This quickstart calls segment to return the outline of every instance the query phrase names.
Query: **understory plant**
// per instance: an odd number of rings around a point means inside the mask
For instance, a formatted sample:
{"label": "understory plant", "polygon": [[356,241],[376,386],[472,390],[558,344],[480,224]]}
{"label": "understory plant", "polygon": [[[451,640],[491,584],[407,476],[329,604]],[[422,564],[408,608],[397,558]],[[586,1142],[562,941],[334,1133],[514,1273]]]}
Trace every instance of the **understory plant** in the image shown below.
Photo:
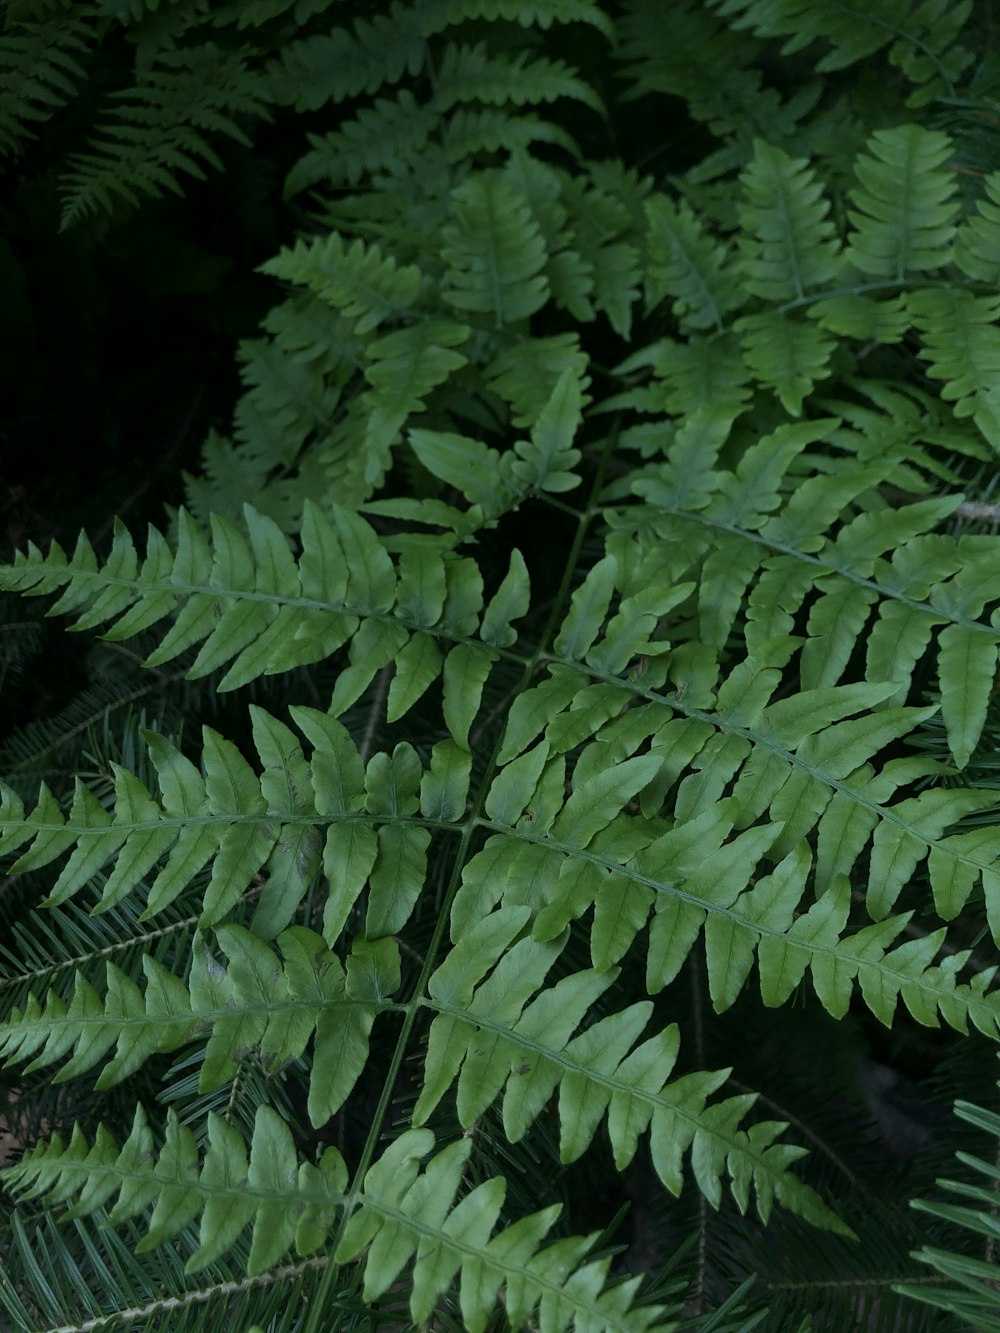
{"label": "understory plant", "polygon": [[[228,431],[212,427],[182,505],[142,534],[118,523],[111,544],[27,546],[0,570],[16,616],[38,595],[105,669],[99,703],[8,737],[0,822],[4,929],[0,1047],[16,1153],[8,1167],[0,1307],[15,1330],[449,1328],[772,1330],[965,1328],[985,1313],[939,1284],[991,1261],[968,1217],[908,1206],[972,1124],[994,1154],[995,1114],[952,1123],[947,1103],[995,1097],[1000,873],[995,770],[1000,562],[991,492],[1000,442],[1000,177],[981,162],[993,108],[988,4],[774,0],[487,0],[51,3],[13,5],[0,56],[26,83],[0,110],[0,145],[45,132],[110,40],[134,43],[136,82],[62,171],[67,228],[102,210],[107,222],[216,165],[213,134],[247,142],[269,115],[302,140],[282,193],[296,232],[265,265],[275,304],[238,353],[242,386]],[[994,1220],[995,1171],[975,1199]],[[918,1093],[906,1114],[886,1090]]]}

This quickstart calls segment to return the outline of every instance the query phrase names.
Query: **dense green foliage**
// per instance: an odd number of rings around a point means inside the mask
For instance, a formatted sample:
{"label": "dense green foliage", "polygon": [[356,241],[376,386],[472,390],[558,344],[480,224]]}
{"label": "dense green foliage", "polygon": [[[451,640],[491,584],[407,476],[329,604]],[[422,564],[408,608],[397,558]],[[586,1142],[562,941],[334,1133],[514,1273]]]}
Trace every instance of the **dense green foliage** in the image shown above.
{"label": "dense green foliage", "polygon": [[[820,0],[448,0],[336,5],[326,0],[26,0],[6,6],[0,150],[29,173],[33,141],[65,141],[37,170],[62,200],[61,227],[99,250],[167,195],[208,190],[232,146],[253,156],[272,125],[288,238],[262,266],[274,303],[238,351],[242,386],[227,434],[213,426],[180,505],[142,534],[118,522],[112,540],[25,546],[0,571],[14,626],[2,662],[13,679],[40,649],[30,596],[89,643],[81,697],[5,738],[0,837],[6,877],[0,1052],[23,1155],[1,1173],[9,1193],[0,1304],[12,1329],[323,1330],[357,1325],[781,1331],[1000,1327],[992,1283],[996,1170],[963,1152],[958,1163],[989,1183],[953,1182],[981,1211],[907,1207],[970,1124],[987,1137],[999,1022],[1000,830],[995,813],[1000,557],[990,496],[1000,444],[1000,173],[990,174],[990,17],[967,3],[826,4]],[[911,1115],[894,1112],[885,1079],[924,1095]]]}

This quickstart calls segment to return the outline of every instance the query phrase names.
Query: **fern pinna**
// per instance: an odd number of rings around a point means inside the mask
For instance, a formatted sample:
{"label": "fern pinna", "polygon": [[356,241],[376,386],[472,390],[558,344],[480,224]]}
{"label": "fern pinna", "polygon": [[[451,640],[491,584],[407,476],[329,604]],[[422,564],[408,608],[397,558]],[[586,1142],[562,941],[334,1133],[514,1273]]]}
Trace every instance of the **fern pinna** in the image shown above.
{"label": "fern pinna", "polygon": [[[324,4],[295,6],[305,30],[269,67],[269,97],[303,113],[349,102],[337,128],[313,134],[286,191],[309,195],[314,227],[263,266],[289,289],[241,353],[245,386],[229,437],[213,432],[184,507],[140,541],[119,524],[110,551],[28,548],[0,573],[5,590],[55,598],[49,611],[115,644],[141,636],[146,667],[169,667],[239,702],[244,730],[142,727],[140,757],[62,792],[3,785],[0,849],[55,922],[88,922],[101,946],[57,959],[8,968],[0,1049],[8,1066],[120,1100],[133,1080],[166,1072],[171,1088],[111,1127],[96,1118],[34,1145],[3,1177],[22,1205],[144,1230],[136,1257],[173,1244],[184,1259],[177,1311],[259,1285],[312,1284],[299,1327],[313,1333],[363,1304],[385,1318],[402,1279],[414,1323],[446,1313],[476,1331],[498,1318],[545,1329],[675,1327],[684,1302],[652,1300],[614,1265],[607,1238],[515,1200],[520,1150],[623,1174],[647,1154],[662,1198],[688,1195],[766,1222],[782,1210],[851,1241],[855,1227],[807,1177],[799,1135],[721,1067],[701,1067],[697,1023],[671,1019],[671,995],[701,962],[714,1012],[815,1002],[827,1013],[1000,1036],[1000,995],[981,938],[1000,940],[1000,839],[991,791],[966,778],[991,733],[1000,623],[1000,557],[994,537],[958,527],[964,486],[1000,447],[996,393],[1000,179],[961,193],[947,136],[921,116],[967,69],[966,7],[899,4],[875,27],[837,7],[780,2],[677,5],[676,51],[653,33],[656,5],[633,0],[616,16],[588,0],[431,0],[317,30]],[[610,115],[605,97],[561,54],[555,34],[583,53],[613,39],[628,98],[682,95],[719,150],[670,182],[583,152]],[[723,81],[691,90],[685,42],[760,88],[760,60],[815,43],[833,110],[767,90],[770,140],[733,118]],[[880,129],[844,133],[851,152],[828,152],[839,71],[880,52],[904,82]],[[352,1111],[365,1124],[357,1142],[331,1142]],[[97,935],[102,917],[122,924],[119,944]],[[487,1138],[512,1165],[488,1171]],[[106,1313],[128,1324],[156,1303]],[[291,7],[260,5],[262,26]]]}

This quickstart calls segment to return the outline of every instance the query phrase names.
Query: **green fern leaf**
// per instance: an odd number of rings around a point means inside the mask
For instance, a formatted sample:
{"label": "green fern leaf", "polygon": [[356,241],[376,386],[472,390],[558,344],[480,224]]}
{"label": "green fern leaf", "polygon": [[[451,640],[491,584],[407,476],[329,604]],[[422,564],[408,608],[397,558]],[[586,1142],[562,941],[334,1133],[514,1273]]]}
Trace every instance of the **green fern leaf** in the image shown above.
{"label": "green fern leaf", "polygon": [[437,33],[446,27],[477,19],[490,21],[505,20],[515,22],[526,28],[535,27],[546,30],[556,23],[585,23],[597,28],[611,40],[614,35],[614,28],[606,13],[590,0],[518,0],[428,0],[421,15],[422,30],[427,35]]}
{"label": "green fern leaf", "polygon": [[368,173],[386,172],[399,176],[417,165],[440,118],[435,108],[418,103],[410,91],[403,88],[394,99],[378,99],[373,106],[361,109],[355,118],[343,122],[338,130],[322,135],[309,135],[311,151],[299,159],[286,180],[285,193],[290,197],[321,182],[331,185],[355,185]]}
{"label": "green fern leaf", "polygon": [[954,402],[955,415],[960,418],[970,416],[994,450],[1000,450],[1000,395],[997,390],[997,373],[1000,368],[1000,330],[997,326],[1000,303],[996,298],[974,296],[969,291],[941,288],[911,292],[906,301],[925,344],[922,353],[930,363],[929,374],[945,382],[941,395],[943,399]]}
{"label": "green fern leaf", "polygon": [[[995,556],[992,544],[975,539],[931,537],[927,531],[954,511],[958,500],[949,498],[859,514],[843,524],[833,541],[821,535],[829,524],[893,466],[891,457],[833,483],[826,477],[812,479],[784,505],[773,488],[783,469],[823,424],[814,423],[784,430],[783,442],[790,452],[778,463],[778,435],[749,450],[735,475],[693,472],[686,445],[699,434],[680,432],[667,454],[670,460],[633,481],[633,490],[673,517],[662,531],[683,532],[687,555],[672,562],[672,577],[680,579],[703,561],[708,581],[702,588],[703,632],[712,644],[724,644],[745,597],[753,620],[767,606],[766,629],[747,631],[763,640],[791,632],[794,619],[814,590],[820,595],[809,606],[806,641],[801,654],[801,682],[806,689],[836,684],[874,610],[879,621],[871,631],[870,665],[874,682],[893,679],[900,690],[908,685],[925,650],[949,651],[938,663],[948,677],[948,728],[954,756],[964,765],[979,733],[985,691],[981,668],[990,651],[975,649],[976,672],[952,671],[950,655],[969,634],[995,644],[996,632],[984,615]],[[956,633],[943,641],[933,631],[952,624]],[[761,570],[759,592],[753,588],[753,569]]]}
{"label": "green fern leaf", "polygon": [[411,265],[400,268],[392,257],[384,258],[377,246],[368,247],[359,239],[347,247],[339,233],[333,232],[320,240],[300,241],[261,267],[264,272],[306,287],[355,322],[354,331],[358,334],[368,333],[388,318],[397,318],[417,300],[421,279],[419,270]]}
{"label": "green fern leaf", "polygon": [[445,48],[435,82],[434,99],[437,106],[448,111],[458,104],[478,101],[498,106],[546,103],[565,97],[576,100],[603,115],[603,105],[592,88],[577,77],[575,72],[562,61],[545,58],[530,59],[528,52],[515,53],[511,56],[491,56],[485,43],[474,46],[449,45]]}
{"label": "green fern leaf", "polygon": [[861,185],[850,194],[856,209],[849,214],[852,225],[846,259],[864,273],[903,282],[912,274],[935,271],[950,262],[958,207],[954,174],[944,168],[952,149],[948,136],[913,125],[874,132],[868,142],[870,154],[858,158],[855,170]]}
{"label": "green fern leaf", "polygon": [[769,302],[801,301],[808,290],[832,285],[840,272],[841,260],[829,215],[830,204],[822,197],[822,188],[804,160],[790,158],[783,151],[755,141],[754,157],[740,178],[746,201],[739,207],[743,231],[740,240],[740,262],[747,290]]}
{"label": "green fern leaf", "polygon": [[456,221],[445,230],[442,255],[448,265],[443,299],[458,310],[492,314],[498,328],[525,318],[542,307],[548,295],[548,284],[542,272],[546,259],[545,243],[524,199],[508,182],[475,175],[451,193]]}
{"label": "green fern leaf", "polygon": [[[575,973],[536,995],[563,942],[544,944],[526,938],[510,946],[525,920],[525,909],[509,908],[486,917],[459,938],[448,959],[430,979],[428,1004],[438,1011],[430,1031],[424,1086],[414,1111],[414,1124],[422,1124],[455,1080],[460,1123],[471,1125],[504,1090],[503,1117],[507,1138],[517,1142],[537,1118],[558,1086],[562,1161],[572,1162],[585,1151],[605,1114],[618,1169],[624,1169],[636,1151],[640,1134],[649,1126],[656,1173],[673,1193],[681,1192],[681,1158],[697,1139],[700,1184],[714,1204],[718,1204],[721,1174],[728,1169],[741,1210],[747,1207],[750,1180],[758,1183],[758,1203],[765,1214],[776,1189],[780,1198],[786,1148],[771,1149],[779,1125],[751,1138],[737,1128],[750,1103],[741,1096],[705,1109],[706,1098],[721,1085],[726,1073],[690,1075],[667,1084],[679,1048],[676,1027],[634,1046],[648,1022],[653,1007],[646,1001],[602,1020],[574,1038],[572,1033],[596,999],[613,981],[617,972]],[[813,1219],[838,1228],[836,1221],[808,1190],[795,1199]],[[635,789],[639,773],[624,788]]]}
{"label": "green fern leaf", "polygon": [[422,68],[427,53],[419,13],[399,0],[394,0],[387,12],[368,19],[355,19],[351,29],[340,27],[325,35],[313,35],[283,47],[280,61],[271,72],[277,101],[304,111],[317,110],[330,101],[340,102],[400,81],[406,72],[415,77]]}
{"label": "green fern leaf", "polygon": [[[488,366],[487,379],[490,387],[510,404],[512,425],[519,427],[529,427],[536,421],[564,371],[571,370],[585,389],[589,383],[587,376],[588,358],[580,347],[578,334],[574,332],[543,338],[523,338],[502,353]],[[582,401],[585,405],[590,400],[585,396]]]}
{"label": "green fern leaf", "polygon": [[[947,1178],[936,1181],[954,1202],[918,1198],[912,1202],[912,1207],[966,1233],[974,1245],[982,1245],[981,1237],[986,1237],[986,1259],[948,1247],[926,1245],[912,1256],[945,1280],[946,1286],[930,1286],[926,1280],[899,1286],[895,1289],[909,1298],[946,1312],[972,1328],[992,1330],[999,1328],[997,1282],[1000,1272],[992,1258],[990,1243],[995,1227],[995,1220],[988,1210],[996,1177],[996,1166],[991,1162],[965,1152],[956,1154],[966,1172],[976,1173],[961,1179]],[[995,1138],[1000,1136],[1000,1120],[993,1110],[962,1100],[954,1102],[954,1116]]]}
{"label": "green fern leaf", "polygon": [[685,203],[674,204],[664,196],[653,196],[646,205],[648,227],[647,244],[649,259],[646,282],[646,307],[653,308],[669,295],[673,298],[673,313],[682,326],[694,330],[713,328],[721,332],[725,315],[742,304],[736,278],[726,265],[726,254],[722,247],[704,235],[695,216]]}
{"label": "green fern leaf", "polygon": [[[616,368],[616,373],[624,375],[647,366],[652,367],[657,380],[649,399],[635,400],[635,390],[611,399],[606,404],[609,408],[634,406],[648,412],[658,413],[662,410],[689,418],[697,418],[706,403],[716,404],[721,409],[731,407],[734,415],[750,396],[749,383],[751,376],[735,334],[709,340],[695,337],[683,342],[664,339],[636,353]],[[648,434],[660,441],[664,439],[662,427],[658,424],[648,427],[644,425],[628,427],[623,434],[623,443],[641,439]]]}
{"label": "green fern leaf", "polygon": [[795,417],[801,415],[803,402],[820,380],[831,374],[831,357],[836,344],[822,329],[776,312],[743,317],[732,326],[740,336],[744,360],[756,379],[764,386],[772,389],[787,412]]}
{"label": "green fern leaf", "polygon": [[840,296],[825,298],[809,308],[807,313],[828,331],[864,342],[897,343],[901,341],[910,327],[910,317],[905,303],[902,297],[879,301],[853,293]]}
{"label": "green fern leaf", "polygon": [[965,217],[959,227],[956,241],[954,259],[957,266],[971,278],[994,285],[1000,275],[1000,265],[997,258],[1000,241],[1000,173],[992,173],[983,180],[984,197],[976,200],[976,213]]}
{"label": "green fern leaf", "polygon": [[398,439],[406,421],[424,407],[426,399],[456,371],[467,364],[467,356],[453,349],[465,343],[469,332],[466,326],[439,320],[415,325],[384,336],[367,346],[370,363],[365,367],[365,376],[372,388],[360,400],[369,413],[362,449],[364,468],[362,494],[367,495],[382,482],[389,465],[391,447]]}
{"label": "green fern leaf", "polygon": [[[325,658],[348,644],[350,664],[339,679],[332,707],[348,708],[383,666],[394,660],[414,629],[429,629],[422,611],[416,626],[391,613],[398,592],[396,567],[370,526],[360,517],[336,505],[332,524],[311,504],[303,521],[301,558],[296,562],[284,533],[271,521],[247,508],[245,516],[250,543],[234,525],[215,517],[211,544],[186,514],[180,516],[177,550],[173,558],[161,536],[153,531],[141,569],[132,542],[122,531],[104,569],[98,569],[91,547],[83,540],[70,561],[57,545],[44,559],[36,550],[4,571],[8,586],[40,595],[66,585],[58,609],[79,612],[89,625],[118,617],[105,637],[122,639],[178,610],[179,614],[146,664],[159,665],[200,644],[188,674],[195,679],[230,663],[219,688],[229,690],[267,673],[276,673]],[[564,490],[568,474],[561,470],[575,460],[559,416],[542,417],[532,439],[510,455],[503,474],[513,504],[533,485]],[[448,641],[476,636],[482,604],[482,581],[472,561],[451,561],[446,570],[436,555],[439,578],[448,578],[448,596],[433,629]],[[440,438],[416,433],[416,447],[446,479],[462,476],[446,458]],[[413,608],[410,592],[404,591],[404,608]],[[552,412],[563,411],[556,396]]]}
{"label": "green fern leaf", "polygon": [[[258,1110],[248,1157],[240,1134],[213,1113],[204,1158],[200,1163],[193,1134],[169,1111],[163,1147],[156,1153],[147,1118],[139,1106],[129,1138],[120,1151],[107,1131],[100,1129],[91,1146],[78,1131],[67,1147],[56,1137],[7,1170],[7,1180],[23,1197],[78,1198],[71,1213],[84,1216],[119,1194],[109,1219],[117,1225],[157,1200],[141,1250],[166,1244],[199,1215],[199,1246],[185,1267],[191,1273],[200,1271],[230,1249],[245,1227],[253,1225],[248,1271],[253,1276],[277,1265],[293,1245],[299,1254],[310,1254],[323,1244],[349,1202],[355,1206],[335,1253],[340,1265],[364,1255],[365,1299],[374,1302],[413,1259],[410,1304],[414,1320],[426,1320],[445,1287],[461,1271],[463,1320],[472,1333],[481,1333],[504,1288],[506,1315],[518,1327],[539,1307],[538,1323],[544,1333],[560,1333],[575,1321],[630,1333],[657,1327],[658,1306],[631,1308],[636,1283],[605,1287],[608,1262],[583,1264],[593,1239],[576,1238],[539,1249],[558,1212],[550,1208],[493,1234],[503,1199],[502,1180],[486,1181],[455,1203],[471,1144],[460,1140],[430,1159],[421,1173],[420,1161],[435,1145],[429,1130],[409,1130],[396,1139],[350,1194],[346,1164],[335,1148],[327,1148],[318,1164],[298,1163],[290,1129],[269,1106]],[[300,1207],[283,1206],[290,1191]]]}

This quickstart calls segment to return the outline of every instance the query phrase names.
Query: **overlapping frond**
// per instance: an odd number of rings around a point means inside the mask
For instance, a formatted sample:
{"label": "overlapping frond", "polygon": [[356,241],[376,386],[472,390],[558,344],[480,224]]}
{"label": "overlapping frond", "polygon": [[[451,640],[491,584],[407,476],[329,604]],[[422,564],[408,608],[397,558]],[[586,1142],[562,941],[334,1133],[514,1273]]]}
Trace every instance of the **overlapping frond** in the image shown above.
{"label": "overlapping frond", "polygon": [[[623,1173],[648,1151],[655,1191],[676,1196],[689,1174],[707,1205],[768,1219],[775,1201],[807,1221],[851,1235],[797,1168],[802,1153],[713,1054],[709,1015],[776,1009],[809,990],[832,1019],[863,1006],[879,1020],[1000,1036],[996,967],[968,943],[1000,928],[1000,841],[990,793],[966,784],[991,734],[1000,632],[1000,562],[994,538],[952,528],[962,477],[1000,447],[997,176],[960,190],[949,136],[900,116],[949,88],[966,65],[966,2],[890,0],[885,11],[796,0],[678,0],[626,0],[615,19],[595,0],[398,0],[339,23],[328,0],[185,6],[111,0],[95,11],[110,32],[132,24],[139,83],[81,167],[77,215],[176,187],[274,106],[321,115],[285,186],[311,224],[261,270],[291,288],[239,354],[244,388],[229,435],[213,432],[170,539],[152,528],[142,550],[120,524],[109,553],[30,549],[0,571],[0,588],[56,599],[50,611],[117,644],[140,633],[147,664],[219,689],[226,701],[199,745],[139,726],[68,792],[1,790],[0,859],[48,896],[4,950],[0,1056],[13,1071],[102,1095],[165,1067],[164,1118],[55,1138],[4,1174],[14,1193],[93,1224],[146,1222],[145,1249],[198,1237],[189,1273],[226,1261],[238,1277],[284,1273],[289,1249],[329,1267],[315,1289],[329,1297],[345,1263],[370,1304],[406,1285],[414,1322],[460,1315],[478,1333],[499,1306],[511,1327],[643,1330],[664,1324],[577,1236],[547,1244],[555,1209],[512,1223],[490,1156],[535,1154]],[[686,134],[679,170],[661,160],[658,127],[634,156],[652,175],[583,156],[614,142],[607,39],[617,40],[629,95],[683,98]],[[71,88],[76,45],[20,106],[21,133]],[[694,1055],[670,1014],[681,975],[699,1009]],[[774,63],[810,48],[817,78],[772,79]],[[865,99],[847,106],[840,71],[873,61]],[[938,716],[953,763],[926,757]],[[690,170],[682,162],[697,135],[718,140]],[[403,1107],[411,1126],[376,1160]],[[332,1131],[344,1146],[300,1161]],[[459,1140],[436,1153],[428,1125]],[[312,688],[309,708],[281,687]]]}
{"label": "overlapping frond", "polygon": [[[433,1014],[421,1094],[412,1121],[422,1126],[455,1081],[458,1118],[468,1128],[503,1093],[503,1126],[511,1143],[521,1139],[558,1091],[562,1161],[571,1163],[583,1153],[606,1118],[617,1169],[626,1168],[648,1128],[657,1175],[675,1195],[683,1188],[683,1160],[692,1152],[700,1187],[717,1207],[725,1176],[742,1211],[753,1192],[765,1220],[775,1199],[822,1225],[839,1225],[817,1198],[788,1172],[803,1150],[775,1142],[785,1126],[776,1121],[741,1127],[754,1098],[741,1095],[706,1104],[727,1078],[728,1070],[690,1074],[669,1082],[680,1044],[676,1025],[639,1041],[651,1018],[652,1004],[645,1001],[584,1026],[594,1003],[615,983],[618,969],[578,971],[547,987],[545,978],[562,951],[566,937],[540,942],[528,937],[515,941],[530,916],[527,907],[510,907],[491,913],[464,932],[443,964],[432,974],[423,1006]],[[215,932],[229,966],[222,967],[199,935],[187,987],[170,971],[147,958],[145,992],[109,962],[104,999],[80,976],[69,1006],[51,994],[43,1008],[34,997],[0,1029],[0,1054],[7,1065],[31,1060],[25,1072],[58,1064],[57,1081],[82,1076],[115,1051],[97,1078],[98,1090],[122,1082],[158,1051],[170,1051],[207,1033],[199,1084],[202,1093],[227,1083],[250,1051],[258,1048],[265,1071],[280,1068],[313,1044],[307,1114],[320,1127],[339,1110],[365,1068],[371,1027],[380,1014],[404,1008],[392,1000],[400,985],[399,950],[393,939],[355,940],[345,969],[315,933],[297,926],[280,935],[281,964],[267,945],[244,928],[227,924]]]}
{"label": "overlapping frond", "polygon": [[954,258],[957,266],[969,277],[990,284],[997,282],[1000,239],[1000,173],[992,173],[983,180],[983,195],[976,200],[976,211],[962,220],[957,235]]}
{"label": "overlapping frond", "polygon": [[[324,921],[332,943],[366,884],[369,890],[368,929],[373,938],[402,928],[423,886],[429,833],[425,827],[399,822],[422,807],[431,822],[456,821],[464,812],[469,772],[468,754],[454,740],[440,745],[426,774],[413,748],[402,742],[391,755],[374,755],[366,768],[345,729],[328,714],[296,708],[296,720],[316,747],[307,765],[298,739],[289,728],[258,708],[255,712],[255,738],[264,771],[258,776],[232,743],[206,728],[202,758],[204,774],[163,737],[148,732],[147,741],[161,788],[157,800],[136,776],[118,767],[112,815],[81,781],[66,816],[44,786],[34,811],[27,816],[16,793],[5,787],[0,851],[22,850],[16,869],[40,869],[75,847],[52,888],[47,902],[58,905],[75,895],[106,865],[115,865],[102,888],[98,910],[107,910],[140,885],[157,864],[159,869],[148,890],[143,920],[174,901],[201,869],[211,865],[212,875],[203,898],[203,925],[223,919],[262,869],[268,878],[256,908],[255,929],[273,936],[289,922],[322,863],[332,884]],[[466,657],[448,673],[452,687],[445,706],[457,729],[469,724],[483,684]]]}
{"label": "overlapping frond", "polygon": [[1000,329],[997,322],[1000,304],[995,297],[975,295],[964,289],[935,288],[911,293],[906,300],[923,343],[921,354],[930,362],[929,375],[943,382],[941,397],[953,403],[956,418],[971,417],[986,440],[1000,454],[1000,393],[997,376],[1000,369]]}
{"label": "overlapping frond", "polygon": [[386,13],[355,19],[351,27],[336,27],[329,33],[311,35],[285,45],[271,75],[277,99],[300,110],[314,111],[331,101],[339,102],[363,93],[373,94],[385,87],[399,82],[407,73],[414,77],[421,69],[427,55],[419,10],[398,0],[393,0]]}
{"label": "overlapping frond", "polygon": [[200,1245],[185,1267],[195,1273],[226,1252],[247,1227],[253,1226],[248,1269],[251,1276],[276,1266],[293,1247],[299,1255],[314,1253],[335,1232],[346,1209],[348,1218],[336,1248],[338,1264],[364,1257],[364,1300],[375,1301],[409,1264],[410,1311],[417,1323],[429,1318],[440,1295],[460,1277],[462,1318],[470,1333],[482,1333],[496,1302],[502,1298],[507,1319],[517,1328],[533,1315],[543,1333],[557,1333],[585,1322],[601,1328],[639,1331],[658,1327],[659,1306],[633,1306],[639,1279],[608,1286],[609,1258],[586,1262],[595,1237],[570,1237],[542,1247],[559,1211],[551,1207],[496,1231],[505,1192],[503,1180],[495,1177],[458,1197],[471,1140],[460,1140],[421,1163],[435,1147],[431,1132],[415,1128],[398,1137],[352,1189],[341,1153],[330,1146],[316,1165],[298,1161],[289,1127],[267,1106],[259,1110],[249,1150],[237,1132],[218,1116],[209,1120],[208,1147],[201,1158],[192,1132],[170,1113],[162,1146],[158,1150],[145,1113],[138,1107],[131,1134],[121,1148],[103,1127],[89,1144],[81,1131],[65,1146],[58,1138],[28,1154],[6,1180],[23,1197],[44,1197],[49,1205],[68,1204],[72,1216],[86,1216],[117,1196],[108,1220],[118,1224],[156,1203],[141,1250],[166,1244],[194,1219],[200,1219]]}
{"label": "overlapping frond", "polygon": [[682,98],[691,117],[706,124],[716,136],[730,140],[721,151],[724,171],[742,164],[755,136],[782,145],[796,133],[801,115],[811,104],[819,85],[806,86],[798,97],[785,99],[772,86],[765,86],[760,70],[754,67],[764,44],[720,22],[699,0],[679,0],[671,6],[669,26],[662,22],[662,9],[656,0],[630,0],[618,24],[617,56],[622,60],[629,87],[626,96],[632,98],[650,94],[666,94]]}
{"label": "overlapping frond", "polygon": [[399,267],[392,257],[384,257],[377,246],[366,247],[360,239],[347,246],[341,236],[333,232],[320,239],[302,240],[265,264],[262,271],[307,288],[354,322],[353,331],[359,335],[370,332],[387,319],[396,318],[416,301],[420,288],[420,271],[413,265]]}
{"label": "overlapping frond", "polygon": [[895,697],[902,699],[924,654],[935,649],[942,710],[956,762],[965,765],[980,735],[996,670],[998,635],[992,609],[998,557],[992,542],[971,536],[947,537],[932,531],[958,505],[958,497],[927,500],[891,508],[876,502],[872,490],[892,475],[897,461],[884,455],[833,475],[813,475],[790,493],[784,491],[784,471],[812,442],[831,436],[839,424],[834,418],[782,428],[746,451],[735,473],[713,469],[726,430],[708,413],[692,416],[667,451],[668,462],[650,466],[633,485],[649,506],[644,518],[651,539],[681,538],[673,548],[673,577],[699,576],[698,634],[704,642],[722,649],[742,614],[751,651],[777,635],[792,634],[797,618],[806,613],[807,641],[800,656],[799,677],[804,690],[837,685],[859,643],[865,646],[867,679],[896,684]]}
{"label": "overlapping frond", "polygon": [[945,92],[954,92],[954,82],[974,59],[973,53],[959,41],[971,12],[971,0],[956,4],[943,0],[915,4],[910,0],[886,0],[875,9],[857,0],[818,0],[711,0],[711,7],[737,30],[748,30],[759,38],[784,38],[783,55],[799,51],[818,41],[829,48],[816,63],[817,72],[828,73],[869,59],[887,46],[889,58],[917,86],[909,105],[920,105]]}
{"label": "overlapping frond", "polygon": [[[308,506],[301,536],[302,551],[298,560],[277,524],[247,508],[245,517],[249,541],[235,525],[215,517],[211,542],[182,512],[176,551],[151,527],[143,560],[122,527],[107,561],[101,566],[84,537],[70,558],[55,544],[45,557],[35,550],[6,570],[6,586],[35,595],[63,590],[51,612],[74,612],[77,630],[113,622],[104,637],[122,640],[173,615],[173,622],[145,664],[157,666],[201,645],[187,676],[196,679],[229,664],[218,688],[229,690],[265,674],[275,674],[327,658],[346,644],[351,649],[351,665],[338,686],[333,705],[335,714],[350,706],[376,674],[418,632],[454,641],[474,639],[483,605],[482,585],[471,558],[453,556],[437,544],[394,563],[372,528],[363,518],[337,505],[329,519],[315,506]],[[566,475],[538,453],[546,446],[528,443],[505,457],[500,469],[510,500],[534,486],[564,489]],[[454,511],[454,522],[468,531],[483,519],[481,508],[471,518]]]}
{"label": "overlapping frond", "polygon": [[[460,940],[478,913],[497,901],[531,908],[534,936],[543,941],[592,911],[590,953],[598,970],[614,966],[639,938],[647,941],[647,987],[652,994],[673,980],[704,929],[710,991],[719,1010],[732,1005],[746,981],[757,950],[764,1003],[782,1004],[809,969],[820,1000],[836,1017],[845,1013],[856,979],[870,1008],[888,1024],[899,997],[920,1022],[975,1026],[995,1034],[1000,1001],[989,993],[993,969],[956,983],[965,954],[934,962],[945,931],[921,932],[894,948],[910,914],[886,920],[905,884],[925,861],[937,909],[945,920],[958,913],[981,878],[994,931],[998,921],[997,872],[1000,837],[992,827],[948,835],[946,828],[989,802],[983,793],[939,788],[894,801],[898,788],[929,766],[913,760],[880,760],[880,752],[917,727],[925,710],[883,707],[892,684],[811,689],[786,699],[771,700],[794,644],[773,640],[715,688],[707,685],[708,656],[666,655],[644,667],[641,705],[629,709],[630,689],[602,668],[603,646],[595,641],[613,592],[607,565],[577,604],[578,613],[547,678],[518,698],[510,714],[500,758],[504,763],[485,804],[495,833],[467,867],[452,912],[453,937]],[[860,878],[859,860],[867,855],[868,910],[877,923],[845,936],[852,907],[847,877]],[[565,796],[566,752],[592,735],[573,768],[571,794]],[[623,601],[621,621],[634,621],[637,612]],[[666,831],[656,835],[648,820],[667,819]]]}

